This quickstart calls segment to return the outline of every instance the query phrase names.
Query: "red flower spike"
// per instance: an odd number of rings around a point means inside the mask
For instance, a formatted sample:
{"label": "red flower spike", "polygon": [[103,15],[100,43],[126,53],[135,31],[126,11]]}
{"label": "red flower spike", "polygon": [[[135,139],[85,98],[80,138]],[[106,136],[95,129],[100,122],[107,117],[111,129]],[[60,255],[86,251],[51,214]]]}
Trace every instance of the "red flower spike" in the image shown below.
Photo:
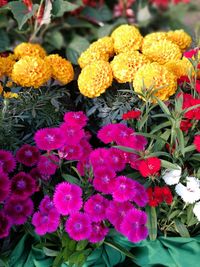
{"label": "red flower spike", "polygon": [[143,177],[154,176],[158,173],[161,167],[161,161],[160,159],[155,157],[151,157],[141,161],[139,167],[139,171],[140,173]]}
{"label": "red flower spike", "polygon": [[152,207],[156,207],[157,206],[163,202],[166,202],[169,206],[172,203],[173,199],[173,197],[169,188],[170,187],[164,186],[166,187],[161,187],[155,186],[155,188],[151,188],[151,187],[147,189],[147,193],[149,198],[148,205]]}
{"label": "red flower spike", "polygon": [[180,129],[184,132],[188,132],[188,131],[192,126],[192,122],[191,124],[190,120],[182,120],[180,125]]}
{"label": "red flower spike", "polygon": [[163,201],[164,201],[169,205],[172,203],[173,199],[172,193],[171,192],[169,188],[169,187],[166,186],[162,188]]}

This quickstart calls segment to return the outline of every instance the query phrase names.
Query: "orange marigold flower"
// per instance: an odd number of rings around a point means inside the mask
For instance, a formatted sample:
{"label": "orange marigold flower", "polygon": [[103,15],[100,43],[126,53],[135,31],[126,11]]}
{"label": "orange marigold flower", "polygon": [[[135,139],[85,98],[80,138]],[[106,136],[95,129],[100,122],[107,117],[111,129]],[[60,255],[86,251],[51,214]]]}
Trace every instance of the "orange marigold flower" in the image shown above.
{"label": "orange marigold flower", "polygon": [[109,54],[109,55],[111,58],[114,54],[114,45],[113,38],[108,36],[104,36],[106,37],[101,38],[94,42],[90,45],[90,49],[98,50],[102,52],[103,53]]}
{"label": "orange marigold flower", "polygon": [[70,62],[64,58],[63,58],[57,54],[53,54],[46,57],[45,60],[51,67],[52,71],[52,77],[57,80],[62,84],[67,84],[73,80],[74,76],[74,70],[72,65],[71,62]]}
{"label": "orange marigold flower", "polygon": [[26,87],[31,87],[38,88],[48,81],[50,79],[51,75],[51,69],[49,65],[41,58],[39,57],[27,56],[22,58],[17,62],[14,65],[12,73],[12,80],[17,84]]}
{"label": "orange marigold flower", "polygon": [[79,74],[78,82],[78,86],[81,93],[82,94],[90,98],[94,98],[100,96],[112,83],[113,78],[112,71],[111,67],[109,63],[101,60],[99,60],[88,65],[83,69],[82,70],[80,76]]}
{"label": "orange marigold flower", "polygon": [[178,45],[182,52],[186,51],[190,46],[192,42],[192,38],[183,30],[181,29],[179,30],[171,31],[167,32],[167,39]]}
{"label": "orange marigold flower", "polygon": [[14,53],[18,59],[19,59],[25,56],[35,56],[43,58],[46,56],[46,51],[38,44],[32,43],[28,43],[24,42],[15,47],[14,52]]}
{"label": "orange marigold flower", "polygon": [[[177,79],[175,75],[169,71],[166,67],[154,62],[155,63],[147,64],[145,65],[138,70],[133,81],[134,91],[141,94],[143,91],[147,91],[147,93],[150,89],[152,93],[158,98],[164,101],[166,100],[177,91]],[[153,99],[151,101],[155,102]]]}
{"label": "orange marigold flower", "polygon": [[114,49],[116,53],[128,52],[132,50],[139,50],[141,47],[143,38],[139,31],[135,26],[129,25],[122,25],[113,31],[113,32],[111,36],[113,38],[114,42]]}
{"label": "orange marigold flower", "polygon": [[165,40],[167,39],[167,35],[166,32],[156,32],[148,34],[143,38],[142,47],[142,51],[148,49],[150,47],[151,47],[152,44],[159,41]]}

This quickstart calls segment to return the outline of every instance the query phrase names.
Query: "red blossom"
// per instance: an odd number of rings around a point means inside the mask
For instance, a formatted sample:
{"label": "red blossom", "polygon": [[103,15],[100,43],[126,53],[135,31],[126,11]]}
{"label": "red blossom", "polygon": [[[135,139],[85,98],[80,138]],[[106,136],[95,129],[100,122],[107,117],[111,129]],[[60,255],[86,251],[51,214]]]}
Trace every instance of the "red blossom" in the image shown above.
{"label": "red blossom", "polygon": [[31,10],[32,12],[33,5],[32,0],[23,0],[23,2],[27,7],[30,13]]}
{"label": "red blossom", "polygon": [[194,138],[194,144],[197,151],[200,152],[200,135],[196,135]]}
{"label": "red blossom", "polygon": [[182,120],[180,125],[180,129],[184,132],[188,132],[188,131],[192,126],[192,122],[191,124],[190,120]]}
{"label": "red blossom", "polygon": [[[182,105],[183,110],[186,109],[191,108],[193,106],[200,105],[200,99],[195,99],[191,94],[181,93],[183,94],[179,94],[178,97],[181,95],[183,96],[183,107]],[[200,120],[200,107],[196,107],[198,108],[195,108],[186,112],[184,115],[184,117],[191,120],[191,119]]]}
{"label": "red blossom", "polygon": [[148,199],[149,197],[148,204],[148,205],[152,207],[156,207],[157,206],[163,202],[166,202],[169,206],[172,203],[173,199],[173,197],[171,192],[169,188],[170,187],[164,186],[166,187],[161,187],[155,186],[154,188],[150,187],[147,189]]}
{"label": "red blossom", "polygon": [[128,111],[128,112],[123,114],[122,119],[125,120],[134,119],[138,119],[140,117],[141,113],[141,111],[137,110],[131,110],[133,111]]}
{"label": "red blossom", "polygon": [[2,7],[7,4],[8,4],[8,1],[6,0],[0,0],[0,7]]}
{"label": "red blossom", "polygon": [[151,157],[141,161],[139,167],[139,171],[140,173],[143,177],[154,176],[158,173],[161,167],[161,160],[159,158],[153,157]]}
{"label": "red blossom", "polygon": [[191,57],[196,56],[199,50],[199,48],[196,48],[192,49],[188,51],[183,54],[185,56],[183,57],[189,58],[193,58]]}
{"label": "red blossom", "polygon": [[187,76],[181,76],[178,80],[178,85],[182,85],[184,82],[189,83],[190,83],[189,77]]}

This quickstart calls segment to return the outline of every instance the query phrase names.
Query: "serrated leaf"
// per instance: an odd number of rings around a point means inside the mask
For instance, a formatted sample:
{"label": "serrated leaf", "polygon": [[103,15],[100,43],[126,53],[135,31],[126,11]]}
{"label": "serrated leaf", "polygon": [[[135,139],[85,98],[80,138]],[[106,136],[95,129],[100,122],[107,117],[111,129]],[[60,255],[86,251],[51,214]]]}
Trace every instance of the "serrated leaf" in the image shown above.
{"label": "serrated leaf", "polygon": [[82,52],[83,52],[88,48],[90,44],[86,39],[82,37],[77,35],[69,44],[66,50],[66,55],[67,57],[72,63],[77,65],[78,63],[77,61]]}
{"label": "serrated leaf", "polygon": [[156,240],[157,234],[157,216],[155,207],[153,207],[147,206],[146,209],[147,214],[148,218],[147,227],[148,227],[149,235],[150,240]]}
{"label": "serrated leaf", "polygon": [[30,12],[25,4],[21,2],[17,1],[11,1],[13,2],[9,2],[8,6],[13,14],[13,15],[16,20],[18,24],[19,29],[22,29],[23,25],[33,16],[38,8],[38,5],[36,4],[34,4],[31,12]]}
{"label": "serrated leaf", "polygon": [[189,238],[190,236],[190,235],[186,227],[180,220],[176,219],[174,220],[175,226],[175,227],[177,231],[181,236],[181,237],[185,237]]}
{"label": "serrated leaf", "polygon": [[104,241],[104,245],[105,244],[109,246],[122,253],[128,257],[132,259],[135,259],[134,255],[129,251],[125,248],[120,245],[112,240],[108,240]]}
{"label": "serrated leaf", "polygon": [[71,3],[71,2],[63,0],[54,0],[52,4],[52,15],[55,17],[61,17],[63,16],[65,12],[69,12],[73,11],[81,6],[79,6],[79,5]]}

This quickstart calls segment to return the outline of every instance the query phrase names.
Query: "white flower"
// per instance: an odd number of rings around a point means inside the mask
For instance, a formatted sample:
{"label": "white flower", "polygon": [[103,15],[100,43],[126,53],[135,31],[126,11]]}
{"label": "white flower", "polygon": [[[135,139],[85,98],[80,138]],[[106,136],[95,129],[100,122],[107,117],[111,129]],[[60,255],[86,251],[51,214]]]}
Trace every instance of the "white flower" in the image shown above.
{"label": "white flower", "polygon": [[181,177],[182,171],[180,166],[177,166],[178,169],[177,170],[173,170],[167,169],[162,177],[167,185],[174,185],[178,183]]}
{"label": "white flower", "polygon": [[199,180],[194,177],[188,177],[186,178],[187,184],[185,187],[184,185],[180,183],[176,185],[175,189],[177,194],[182,198],[185,203],[189,203],[191,204],[199,200],[200,198],[200,184]]}
{"label": "white flower", "polygon": [[196,216],[199,222],[200,220],[200,202],[197,202],[194,207],[193,210],[193,211]]}

